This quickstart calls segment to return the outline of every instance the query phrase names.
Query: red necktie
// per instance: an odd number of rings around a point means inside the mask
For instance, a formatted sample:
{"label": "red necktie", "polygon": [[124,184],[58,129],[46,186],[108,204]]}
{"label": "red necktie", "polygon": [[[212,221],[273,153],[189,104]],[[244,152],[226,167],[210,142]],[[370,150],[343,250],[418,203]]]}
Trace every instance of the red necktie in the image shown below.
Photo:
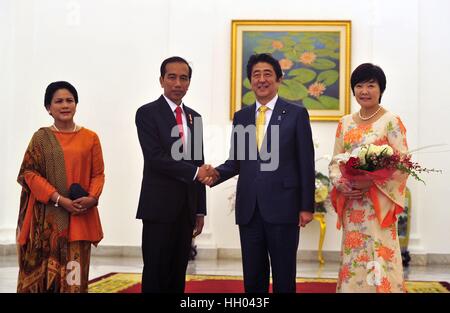
{"label": "red necktie", "polygon": [[177,106],[175,110],[176,114],[176,120],[178,127],[179,131],[179,135],[182,140],[183,145],[185,144],[184,141],[184,133],[182,119],[182,110],[180,106]]}

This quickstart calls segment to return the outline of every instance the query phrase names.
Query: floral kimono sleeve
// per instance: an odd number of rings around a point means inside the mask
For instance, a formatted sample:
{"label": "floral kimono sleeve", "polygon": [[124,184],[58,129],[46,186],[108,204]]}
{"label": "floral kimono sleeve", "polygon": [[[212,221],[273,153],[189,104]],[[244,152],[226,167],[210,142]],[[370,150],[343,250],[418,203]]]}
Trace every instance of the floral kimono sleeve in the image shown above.
{"label": "floral kimono sleeve", "polygon": [[389,144],[394,150],[394,151],[398,152],[402,155],[406,154],[408,150],[406,135],[406,129],[399,117],[395,117],[395,119],[388,122],[387,129],[387,135]]}
{"label": "floral kimono sleeve", "polygon": [[336,156],[345,152],[343,140],[343,120],[341,119],[338,124],[336,132],[334,148],[333,155],[332,159],[328,167],[329,171],[329,177],[332,184],[336,187],[338,186],[342,175],[339,168],[338,159]]}
{"label": "floral kimono sleeve", "polygon": [[[396,216],[403,211],[404,203],[404,195],[408,174],[399,171],[395,171],[391,178],[384,182],[380,183],[375,181],[375,185],[379,191],[379,196],[380,206],[382,209],[380,222],[382,227],[387,227],[396,221]],[[399,117],[395,117],[387,122],[386,128],[388,144],[392,147],[394,151],[403,155],[407,153],[408,149],[406,138],[406,130],[402,122]]]}

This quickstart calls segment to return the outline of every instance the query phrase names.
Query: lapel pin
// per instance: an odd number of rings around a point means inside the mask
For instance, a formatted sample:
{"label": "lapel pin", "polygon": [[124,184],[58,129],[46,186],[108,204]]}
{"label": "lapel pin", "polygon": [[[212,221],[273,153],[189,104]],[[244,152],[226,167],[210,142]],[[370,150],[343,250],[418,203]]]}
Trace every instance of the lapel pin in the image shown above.
{"label": "lapel pin", "polygon": [[284,110],[283,109],[282,114],[286,114],[286,110]]}
{"label": "lapel pin", "polygon": [[189,114],[189,121],[192,126],[193,121],[192,123],[192,116],[193,115]]}

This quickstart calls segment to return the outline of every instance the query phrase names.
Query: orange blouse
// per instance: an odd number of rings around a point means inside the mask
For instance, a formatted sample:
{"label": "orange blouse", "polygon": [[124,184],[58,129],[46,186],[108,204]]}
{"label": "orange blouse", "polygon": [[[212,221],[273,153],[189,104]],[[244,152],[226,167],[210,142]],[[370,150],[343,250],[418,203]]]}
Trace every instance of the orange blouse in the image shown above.
{"label": "orange blouse", "polygon": [[[65,164],[67,183],[67,189],[73,183],[78,183],[93,197],[99,200],[104,184],[104,165],[101,147],[99,139],[95,132],[82,127],[79,131],[69,133],[53,131],[63,151]],[[96,244],[103,238],[103,233],[97,207],[93,207],[84,214],[70,216],[69,231],[69,241],[76,241],[83,240],[90,241]],[[25,172],[25,180],[36,200],[46,204],[50,201],[51,195],[57,190],[43,177],[33,172]]]}

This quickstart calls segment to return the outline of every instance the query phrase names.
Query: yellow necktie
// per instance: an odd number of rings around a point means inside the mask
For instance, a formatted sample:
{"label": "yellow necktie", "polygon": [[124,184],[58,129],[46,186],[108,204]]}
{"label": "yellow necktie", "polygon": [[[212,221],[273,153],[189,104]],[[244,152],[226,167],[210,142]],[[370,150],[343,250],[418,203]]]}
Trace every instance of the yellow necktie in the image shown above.
{"label": "yellow necktie", "polygon": [[259,152],[264,138],[265,126],[265,112],[269,109],[265,105],[261,105],[258,110],[258,113],[256,121],[256,139],[258,150]]}

